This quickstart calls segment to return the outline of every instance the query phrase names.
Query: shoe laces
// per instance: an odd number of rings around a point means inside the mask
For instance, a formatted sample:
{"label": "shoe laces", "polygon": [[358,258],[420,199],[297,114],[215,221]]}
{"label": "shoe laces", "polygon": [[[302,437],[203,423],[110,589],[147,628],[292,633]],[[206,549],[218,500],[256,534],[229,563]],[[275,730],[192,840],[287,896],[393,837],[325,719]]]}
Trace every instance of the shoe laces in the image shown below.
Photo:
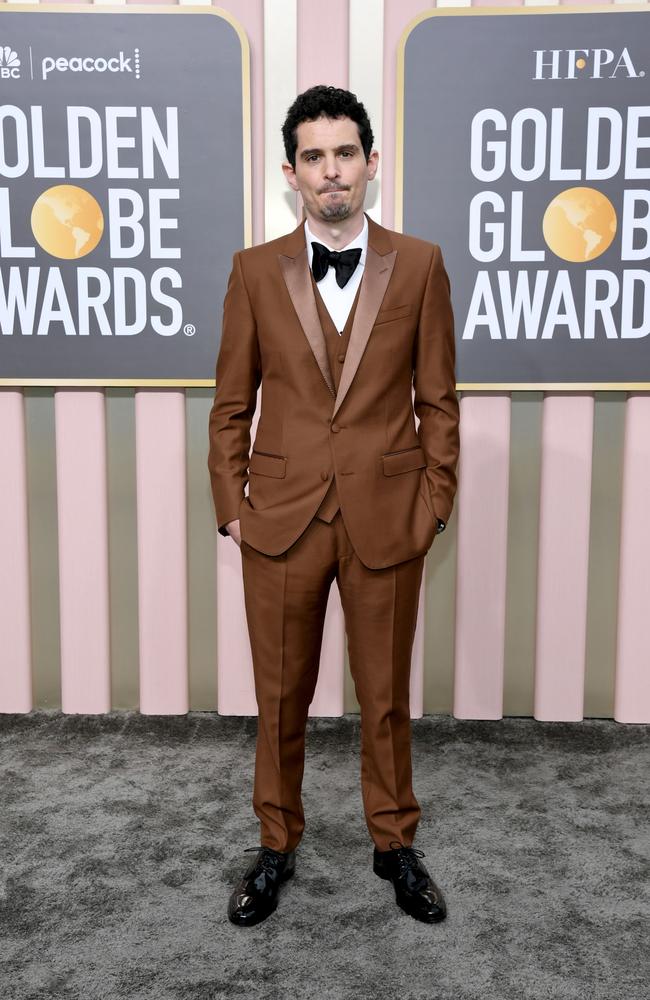
{"label": "shoe laces", "polygon": [[262,845],[246,848],[244,852],[257,851],[261,853],[257,860],[256,871],[262,871],[270,875],[275,874],[281,857],[281,853]]}
{"label": "shoe laces", "polygon": [[425,856],[425,852],[419,850],[413,847],[405,846],[398,839],[390,842],[389,849],[394,852],[399,869],[400,876],[405,874],[410,869],[418,869],[419,865],[418,858]]}

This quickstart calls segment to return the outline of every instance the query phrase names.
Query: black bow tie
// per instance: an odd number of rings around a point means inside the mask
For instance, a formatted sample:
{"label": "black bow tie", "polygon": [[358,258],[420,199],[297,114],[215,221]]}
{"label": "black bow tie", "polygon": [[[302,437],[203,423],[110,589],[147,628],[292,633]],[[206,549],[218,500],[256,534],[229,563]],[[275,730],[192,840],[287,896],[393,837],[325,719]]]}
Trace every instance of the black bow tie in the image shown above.
{"label": "black bow tie", "polygon": [[312,271],[316,282],[320,281],[327,273],[330,263],[336,270],[336,280],[339,287],[343,288],[352,276],[361,256],[362,248],[353,248],[342,251],[332,251],[321,243],[312,241],[311,243],[313,250]]}

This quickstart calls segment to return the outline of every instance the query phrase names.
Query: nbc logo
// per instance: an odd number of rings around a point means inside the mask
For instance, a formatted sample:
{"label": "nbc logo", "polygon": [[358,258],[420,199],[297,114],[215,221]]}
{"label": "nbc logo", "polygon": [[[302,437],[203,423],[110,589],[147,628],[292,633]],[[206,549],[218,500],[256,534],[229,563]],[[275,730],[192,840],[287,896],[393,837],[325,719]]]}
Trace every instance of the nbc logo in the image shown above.
{"label": "nbc logo", "polygon": [[16,52],[9,46],[0,46],[0,80],[11,79],[16,79],[20,78],[20,60]]}

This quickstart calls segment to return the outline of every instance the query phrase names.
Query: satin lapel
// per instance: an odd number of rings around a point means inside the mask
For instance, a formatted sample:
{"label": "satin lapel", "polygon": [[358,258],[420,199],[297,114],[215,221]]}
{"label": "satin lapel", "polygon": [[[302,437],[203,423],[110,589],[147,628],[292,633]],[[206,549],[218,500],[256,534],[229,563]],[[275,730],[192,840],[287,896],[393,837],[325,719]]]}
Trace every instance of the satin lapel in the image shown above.
{"label": "satin lapel", "polygon": [[310,277],[307,248],[306,247],[294,257],[278,254],[278,258],[286,284],[301,325],[310,345],[321,373],[332,395],[335,396],[335,389],[330,370],[326,344],[319,317]]}
{"label": "satin lapel", "polygon": [[375,319],[388,285],[394,267],[397,250],[381,255],[369,243],[357,305],[341,375],[332,418],[340,407],[349,389],[358,368],[373,327]]}

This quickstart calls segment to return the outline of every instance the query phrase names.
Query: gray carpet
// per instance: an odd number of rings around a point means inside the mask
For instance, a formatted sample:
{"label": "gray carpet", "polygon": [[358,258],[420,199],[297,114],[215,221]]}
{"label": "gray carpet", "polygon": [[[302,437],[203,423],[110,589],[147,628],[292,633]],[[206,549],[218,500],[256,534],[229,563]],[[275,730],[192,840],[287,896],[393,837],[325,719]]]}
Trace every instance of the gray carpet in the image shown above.
{"label": "gray carpet", "polygon": [[569,724],[509,718],[499,722],[470,722],[432,715],[413,722],[414,788],[423,811],[414,846],[425,851],[424,862],[445,892],[449,913],[444,923],[418,923],[395,906],[393,886],[371,872],[372,844],[363,818],[359,780],[359,718],[309,719],[303,795],[307,826],[297,853],[297,875],[281,888],[278,910],[257,927],[237,928],[226,919],[226,904],[232,885],[252,856],[242,849],[259,844],[259,826],[250,804],[257,720],[200,713],[171,717],[146,717],[135,713],[83,716],[38,712],[0,716],[1,811],[0,816],[0,1000],[216,1000],[222,998],[349,1000],[566,1000],[649,1000],[650,844],[649,823],[650,727],[595,720]]}

